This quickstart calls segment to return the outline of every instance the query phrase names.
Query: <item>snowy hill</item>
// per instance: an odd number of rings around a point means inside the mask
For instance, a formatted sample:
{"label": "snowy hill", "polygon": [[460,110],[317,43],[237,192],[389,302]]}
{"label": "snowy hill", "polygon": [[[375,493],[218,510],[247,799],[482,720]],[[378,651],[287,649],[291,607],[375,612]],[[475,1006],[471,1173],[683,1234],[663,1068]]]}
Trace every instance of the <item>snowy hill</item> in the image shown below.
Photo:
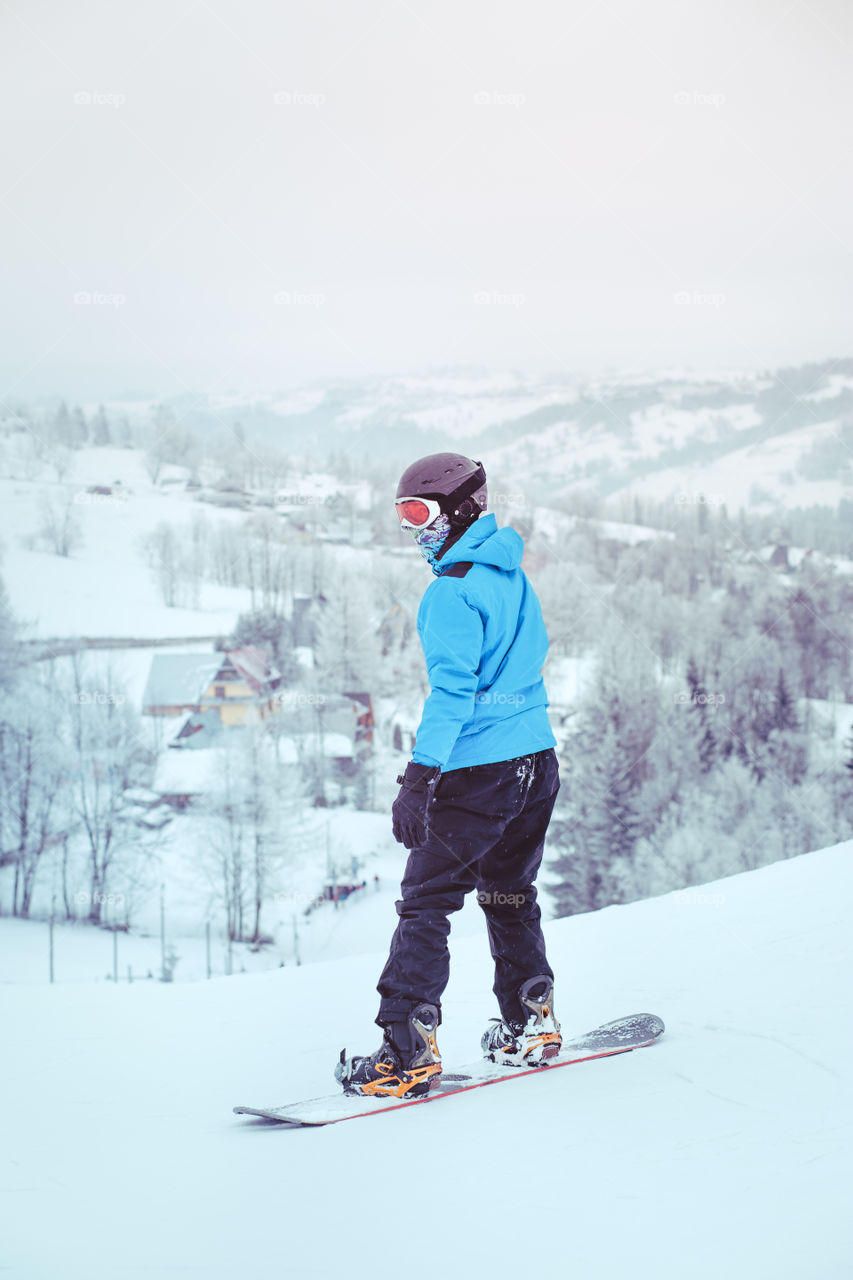
{"label": "snowy hill", "polygon": [[[229,631],[239,610],[246,607],[247,593],[241,589],[205,583],[198,608],[165,607],[141,547],[141,539],[161,521],[175,521],[188,531],[194,507],[183,495],[152,484],[144,470],[140,451],[89,447],[76,452],[74,475],[61,483],[43,476],[36,480],[0,478],[0,539],[4,544],[2,574],[11,602],[40,636],[89,635],[149,637],[207,635]],[[40,523],[40,504],[46,496],[59,501],[70,495],[83,530],[82,545],[67,557],[58,556],[44,546],[28,545]],[[121,480],[126,494],[120,498],[100,498],[87,492],[86,486]],[[217,512],[216,521],[242,523],[240,512]]]}
{"label": "snowy hill", "polygon": [[[839,359],[788,369],[697,376],[681,369],[645,375],[624,370],[591,380],[563,376],[537,377],[520,373],[454,370],[305,387],[289,393],[236,397],[231,392],[194,397],[184,421],[203,431],[237,416],[247,432],[301,449],[308,438],[316,454],[335,449],[358,459],[410,460],[413,451],[462,450],[487,457],[494,490],[517,490],[519,479],[548,491],[589,487],[606,496],[637,495],[669,500],[682,493],[704,493],[733,512],[741,506],[837,504],[849,482],[849,452],[838,438],[853,405],[853,360]],[[183,415],[180,397],[171,406]]]}
{"label": "snowy hill", "polygon": [[[234,1102],[276,1103],[328,1091],[338,1050],[375,1047],[374,986],[386,937],[377,933],[373,954],[269,973],[174,985],[0,987],[7,1040],[3,1147],[14,1212],[4,1232],[3,1266],[28,1280],[117,1280],[121,1277],[197,1275],[212,1280],[243,1275],[463,1277],[536,1271],[600,1280],[633,1275],[764,1280],[850,1275],[850,1020],[846,1013],[853,842],[698,888],[551,923],[546,932],[558,982],[558,1013],[569,1035],[629,1011],[648,1009],[663,1015],[668,1033],[656,1047],[427,1106],[317,1131],[289,1131],[235,1118]],[[493,1012],[489,952],[479,937],[456,937],[440,1043],[448,1064],[475,1057],[480,1027]]]}

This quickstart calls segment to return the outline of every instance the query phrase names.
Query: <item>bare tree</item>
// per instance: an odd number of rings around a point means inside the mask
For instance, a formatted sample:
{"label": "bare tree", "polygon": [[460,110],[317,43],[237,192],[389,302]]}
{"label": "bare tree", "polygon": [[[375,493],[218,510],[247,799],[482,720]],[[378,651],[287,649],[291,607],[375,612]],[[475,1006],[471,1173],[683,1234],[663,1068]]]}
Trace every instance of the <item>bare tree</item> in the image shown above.
{"label": "bare tree", "polygon": [[66,717],[71,766],[68,796],[81,834],[88,869],[89,889],[89,921],[99,924],[117,862],[133,853],[143,837],[127,813],[124,798],[125,789],[147,782],[150,765],[149,753],[142,739],[136,715],[128,704],[127,697],[110,664],[90,668],[78,654],[71,658],[70,676],[64,684],[62,704]]}
{"label": "bare tree", "polygon": [[188,537],[183,535],[175,526],[160,520],[153,531],[141,540],[164,603],[169,607],[195,607],[198,601],[203,561],[203,540],[196,521]]}
{"label": "bare tree", "polygon": [[79,509],[72,494],[55,495],[46,492],[41,499],[39,533],[57,555],[68,557],[83,541],[82,526]]}
{"label": "bare tree", "polygon": [[216,895],[225,909],[229,937],[233,941],[262,941],[262,911],[283,866],[306,845],[305,828],[306,796],[298,766],[291,763],[279,766],[271,739],[262,724],[233,733],[223,756],[215,796],[206,802],[206,864]]}
{"label": "bare tree", "polygon": [[292,591],[292,567],[288,548],[282,538],[279,524],[274,514],[260,513],[252,518],[246,527],[247,551],[245,562],[251,596],[251,609],[282,612],[285,600]]}
{"label": "bare tree", "polygon": [[72,450],[62,445],[55,447],[50,454],[50,463],[57,481],[61,483],[75,468],[76,460]]}
{"label": "bare tree", "polygon": [[53,714],[46,690],[36,683],[28,689],[26,698],[18,698],[0,708],[0,790],[2,794],[2,817],[0,821],[0,845],[4,862],[14,865],[12,914],[29,917],[36,879],[45,852],[61,840],[62,794],[60,786],[63,769],[62,753],[54,731]]}
{"label": "bare tree", "polygon": [[194,468],[196,464],[199,451],[196,439],[192,431],[179,423],[171,409],[159,404],[155,410],[153,420],[149,428],[145,445],[145,466],[152,483],[156,484],[162,467],[167,464],[174,464]]}
{"label": "bare tree", "polygon": [[215,895],[225,908],[228,938],[233,941],[243,938],[246,901],[247,860],[245,818],[236,762],[229,753],[217,782],[218,790],[207,806],[206,823],[205,858],[211,868]]}
{"label": "bare tree", "polygon": [[111,444],[111,435],[109,423],[103,403],[98,405],[98,409],[92,423],[92,440],[93,444],[100,446]]}

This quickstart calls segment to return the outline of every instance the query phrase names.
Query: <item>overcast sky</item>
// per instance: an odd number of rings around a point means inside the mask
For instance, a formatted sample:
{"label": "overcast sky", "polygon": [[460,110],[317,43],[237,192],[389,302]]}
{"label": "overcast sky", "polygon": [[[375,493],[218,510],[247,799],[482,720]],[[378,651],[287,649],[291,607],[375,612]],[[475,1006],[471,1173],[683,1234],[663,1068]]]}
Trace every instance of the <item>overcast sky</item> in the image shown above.
{"label": "overcast sky", "polygon": [[501,0],[143,0],[1,0],[0,21],[2,320],[0,324],[0,395],[98,398],[136,387],[163,396],[190,389],[275,389],[311,380],[464,365],[577,375],[614,368],[758,368],[851,354],[853,7],[848,0],[662,0],[506,3]]}

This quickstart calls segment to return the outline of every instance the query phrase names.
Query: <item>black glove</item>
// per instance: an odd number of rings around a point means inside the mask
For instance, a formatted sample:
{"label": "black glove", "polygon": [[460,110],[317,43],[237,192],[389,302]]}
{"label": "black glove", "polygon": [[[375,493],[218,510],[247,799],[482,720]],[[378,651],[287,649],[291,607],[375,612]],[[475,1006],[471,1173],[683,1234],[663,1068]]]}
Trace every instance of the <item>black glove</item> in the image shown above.
{"label": "black glove", "polygon": [[441,771],[437,766],[427,766],[411,761],[407,765],[404,775],[398,776],[397,781],[402,784],[399,794],[392,807],[392,829],[395,839],[409,850],[424,842],[426,836],[427,814],[433,791]]}

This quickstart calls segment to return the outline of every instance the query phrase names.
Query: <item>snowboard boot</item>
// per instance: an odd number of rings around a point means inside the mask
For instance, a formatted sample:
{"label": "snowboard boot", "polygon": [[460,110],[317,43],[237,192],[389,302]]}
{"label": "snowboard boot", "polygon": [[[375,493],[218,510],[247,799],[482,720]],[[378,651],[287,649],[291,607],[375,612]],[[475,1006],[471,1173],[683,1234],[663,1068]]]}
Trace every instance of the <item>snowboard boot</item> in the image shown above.
{"label": "snowboard boot", "polygon": [[428,1093],[431,1079],[441,1074],[441,1060],[435,1037],[439,1016],[437,1007],[427,1002],[414,1007],[406,1022],[396,1022],[384,1026],[383,1043],[376,1052],[368,1056],[347,1058],[345,1050],[341,1051],[340,1060],[335,1069],[335,1076],[345,1093],[371,1096],[418,1097]]}
{"label": "snowboard boot", "polygon": [[526,1023],[509,1022],[502,1018],[491,1020],[491,1024],[482,1037],[482,1047],[485,1058],[500,1064],[523,1067],[537,1067],[558,1056],[562,1043],[559,1024],[554,1014],[553,1003],[553,985],[550,977],[538,976],[525,982],[518,991],[521,1007],[529,1011]]}

